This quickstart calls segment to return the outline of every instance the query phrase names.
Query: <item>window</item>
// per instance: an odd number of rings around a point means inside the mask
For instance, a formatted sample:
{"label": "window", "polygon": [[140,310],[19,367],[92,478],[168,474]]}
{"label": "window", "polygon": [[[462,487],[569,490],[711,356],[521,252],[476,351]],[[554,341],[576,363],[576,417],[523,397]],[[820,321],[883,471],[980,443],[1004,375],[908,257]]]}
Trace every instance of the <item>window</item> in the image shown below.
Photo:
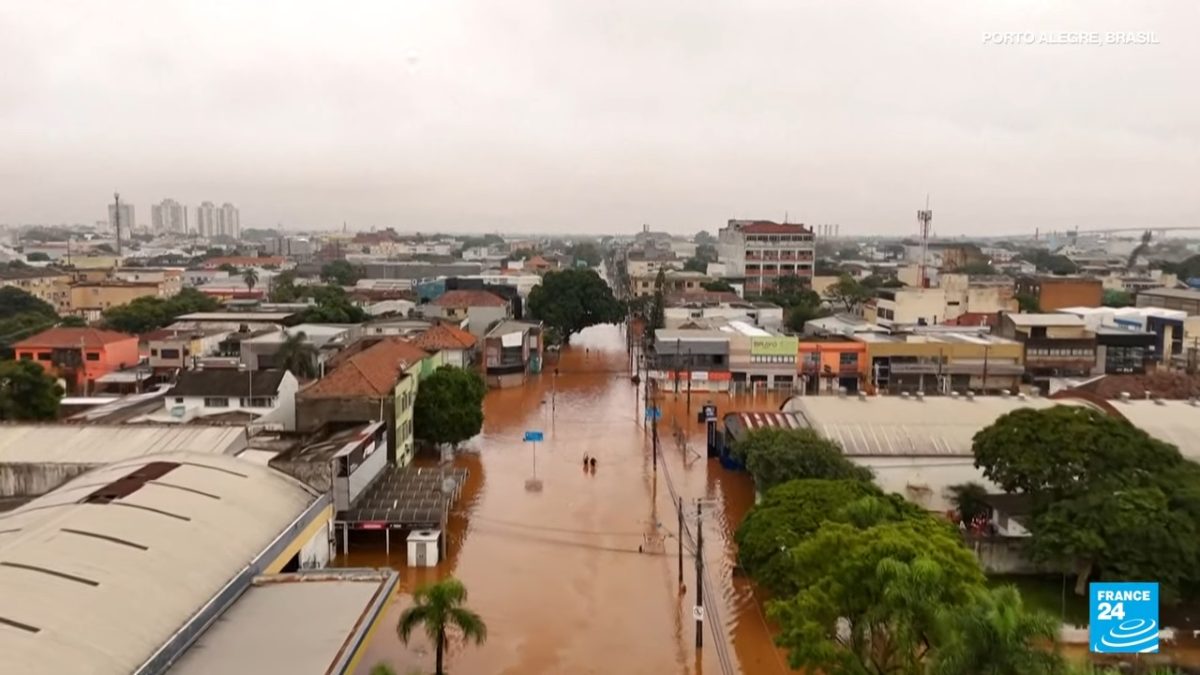
{"label": "window", "polygon": [[273,407],[274,403],[273,397],[254,397],[246,398],[244,397],[240,399],[240,406],[245,407],[268,408]]}
{"label": "window", "polygon": [[86,353],[86,361],[99,361],[100,357],[99,353],[91,352]]}
{"label": "window", "polygon": [[153,347],[150,351],[151,356],[153,357],[157,357],[158,355],[158,349]]}
{"label": "window", "polygon": [[844,369],[849,368],[857,368],[858,364],[858,354],[855,352],[841,352],[839,355],[839,366]]}
{"label": "window", "polygon": [[176,404],[180,404],[184,403],[184,398],[182,397],[177,397],[174,399]]}
{"label": "window", "polygon": [[229,407],[229,399],[226,397],[204,397],[204,406],[216,408]]}
{"label": "window", "polygon": [[33,356],[32,354],[28,353],[23,353],[19,356],[21,360],[32,360]]}
{"label": "window", "polygon": [[180,356],[180,350],[176,348],[172,349],[161,349],[161,357],[164,359],[178,359]]}

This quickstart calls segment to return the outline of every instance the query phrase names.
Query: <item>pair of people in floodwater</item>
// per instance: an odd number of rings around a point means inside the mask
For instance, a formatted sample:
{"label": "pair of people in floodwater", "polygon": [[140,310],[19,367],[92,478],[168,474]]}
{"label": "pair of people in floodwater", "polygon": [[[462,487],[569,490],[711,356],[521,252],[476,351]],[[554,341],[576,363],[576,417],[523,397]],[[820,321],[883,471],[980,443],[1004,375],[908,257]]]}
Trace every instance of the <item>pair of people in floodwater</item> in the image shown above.
{"label": "pair of people in floodwater", "polygon": [[583,467],[585,471],[595,472],[597,461],[595,457],[589,457],[589,455],[585,453],[583,457]]}

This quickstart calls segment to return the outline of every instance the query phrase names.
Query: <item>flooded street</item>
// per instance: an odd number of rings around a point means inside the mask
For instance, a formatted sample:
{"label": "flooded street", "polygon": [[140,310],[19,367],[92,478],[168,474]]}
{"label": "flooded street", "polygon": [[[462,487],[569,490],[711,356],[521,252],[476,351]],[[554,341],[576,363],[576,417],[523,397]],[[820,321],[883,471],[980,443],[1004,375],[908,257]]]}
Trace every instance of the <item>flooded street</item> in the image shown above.
{"label": "flooded street", "polygon": [[[732,672],[773,675],[788,672],[783,656],[771,643],[768,627],[745,579],[732,579],[734,559],[733,530],[753,501],[752,484],[747,475],[728,472],[704,457],[705,427],[694,420],[707,395],[693,395],[689,416],[685,393],[661,395],[661,463],[657,473],[653,470],[650,437],[643,425],[642,389],[630,383],[625,334],[618,326],[595,326],[576,336],[560,357],[558,378],[550,371],[520,388],[491,391],[485,401],[485,427],[456,461],[470,470],[470,477],[451,519],[448,556],[436,569],[406,569],[403,546],[393,546],[389,558],[382,542],[359,537],[339,566],[392,566],[401,573],[401,590],[384,623],[372,637],[360,673],[383,660],[402,673],[432,670],[433,657],[427,642],[402,645],[393,629],[409,592],[420,584],[452,574],[469,588],[469,606],[482,615],[490,630],[486,645],[453,651],[447,669],[455,673],[723,673],[723,659],[706,624],[702,654],[697,658],[693,616],[696,580],[695,561],[685,549],[683,564],[684,591],[678,587],[677,519],[666,477],[668,473],[694,527],[697,498],[703,498],[704,558],[715,597],[704,598],[719,613]],[[778,407],[776,396],[739,397],[713,396],[720,412]],[[534,447],[522,441],[525,430],[544,430],[545,440],[536,447],[536,474],[545,487],[539,492],[526,491],[525,481],[534,475]],[[582,470],[583,454],[598,458],[594,473]]]}

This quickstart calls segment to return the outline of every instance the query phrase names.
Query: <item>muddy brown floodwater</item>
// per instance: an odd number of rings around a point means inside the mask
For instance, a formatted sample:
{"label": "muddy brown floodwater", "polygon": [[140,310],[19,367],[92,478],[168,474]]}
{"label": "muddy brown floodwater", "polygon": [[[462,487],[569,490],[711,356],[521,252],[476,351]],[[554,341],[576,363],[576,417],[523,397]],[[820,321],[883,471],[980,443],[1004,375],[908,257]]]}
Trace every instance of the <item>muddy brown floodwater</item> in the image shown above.
{"label": "muddy brown floodwater", "polygon": [[[379,630],[373,633],[359,672],[365,674],[374,663],[389,662],[400,674],[433,669],[429,643],[401,644],[393,626],[415,587],[444,576],[457,576],[469,589],[469,606],[483,616],[490,629],[486,645],[455,650],[448,659],[448,671],[461,674],[604,673],[722,673],[721,663],[709,625],[705,625],[703,653],[696,655],[692,608],[695,601],[695,560],[685,552],[683,592],[677,584],[677,521],[665,477],[668,472],[693,521],[696,498],[704,498],[704,558],[716,596],[704,600],[716,604],[734,671],[757,675],[790,673],[746,580],[732,577],[734,557],[733,531],[753,502],[752,482],[746,475],[727,471],[705,456],[705,428],[695,421],[696,410],[710,395],[693,395],[689,417],[685,393],[660,396],[662,453],[658,473],[653,470],[649,436],[643,426],[641,389],[631,384],[624,332],[618,326],[595,326],[576,336],[560,358],[557,378],[550,372],[520,388],[490,391],[485,402],[485,426],[456,461],[470,469],[470,477],[450,521],[447,558],[435,569],[407,569],[402,545],[385,555],[383,542],[357,538],[341,566],[390,566],[400,571],[401,586]],[[721,412],[778,408],[778,397],[738,397],[711,395]],[[526,429],[544,430],[546,440],[536,448],[536,471],[543,484],[542,492],[526,492],[525,481],[534,474],[534,448],[521,440]],[[597,458],[595,473],[582,470],[584,453]]]}

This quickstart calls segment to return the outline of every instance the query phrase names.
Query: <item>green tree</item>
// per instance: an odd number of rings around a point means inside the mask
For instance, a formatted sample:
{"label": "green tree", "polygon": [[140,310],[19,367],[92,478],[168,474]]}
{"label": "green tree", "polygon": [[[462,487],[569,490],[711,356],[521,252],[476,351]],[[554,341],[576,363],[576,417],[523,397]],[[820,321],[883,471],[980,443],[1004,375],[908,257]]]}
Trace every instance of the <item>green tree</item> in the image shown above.
{"label": "green tree", "polygon": [[1118,308],[1131,306],[1133,302],[1132,294],[1126,291],[1116,290],[1105,290],[1103,293],[1103,298],[1102,302],[1103,306]]}
{"label": "green tree", "polygon": [[651,304],[651,308],[650,321],[648,337],[652,337],[652,331],[665,328],[665,269],[660,268],[656,277]]}
{"label": "green tree", "polygon": [[830,315],[830,311],[826,308],[815,304],[798,304],[786,310],[785,323],[788,329],[797,333],[802,333],[807,322],[816,319],[822,318]]}
{"label": "green tree", "polygon": [[341,286],[353,286],[361,276],[360,271],[350,263],[344,260],[335,260],[324,265],[321,269],[320,274],[320,278],[327,283],[332,283]]}
{"label": "green tree", "polygon": [[288,270],[280,273],[273,279],[271,287],[270,300],[277,303],[286,303],[295,302],[300,299],[301,293],[295,284],[296,274],[293,270]]}
{"label": "green tree", "polygon": [[966,603],[983,582],[983,575],[972,553],[963,546],[956,532],[943,522],[929,517],[882,523],[862,530],[850,524],[828,523],[790,550],[799,591],[793,597],[770,602],[769,615],[779,622],[781,632],[776,642],[788,649],[791,666],[836,675],[920,675],[936,640],[937,618],[945,608]]}
{"label": "green tree", "polygon": [[420,383],[414,406],[414,433],[417,438],[428,443],[456,445],[471,438],[480,432],[483,422],[483,400],[486,393],[486,386],[478,372],[447,366],[442,366]]}
{"label": "green tree", "polygon": [[716,247],[709,243],[699,243],[696,248],[694,257],[706,262],[717,262],[719,257],[718,251]]}
{"label": "green tree", "polygon": [[7,319],[26,314],[33,314],[48,318],[56,318],[57,314],[52,306],[27,292],[18,288],[10,286],[0,287],[0,319]]}
{"label": "green tree", "polygon": [[1018,301],[1019,311],[1023,313],[1041,313],[1040,302],[1037,297],[1026,293],[1018,293],[1013,297]]}
{"label": "green tree", "polygon": [[761,501],[752,508],[735,533],[739,563],[747,574],[778,597],[791,596],[799,590],[790,562],[789,550],[805,538],[813,534],[824,522],[850,522],[853,511],[848,507],[864,499],[878,499],[880,508],[876,522],[900,519],[914,514],[924,517],[923,513],[894,495],[886,496],[872,483],[856,480],[835,480],[806,479],[789,481],[766,491]]}
{"label": "green tree", "polygon": [[707,262],[699,257],[693,257],[688,259],[684,262],[683,269],[685,271],[689,271],[703,273],[707,273]]}
{"label": "green tree", "polygon": [[1029,494],[1035,506],[1027,525],[1031,533],[1030,551],[1036,559],[1072,567],[1076,574],[1076,591],[1082,595],[1092,575],[1114,580],[1152,578],[1160,581],[1165,598],[1173,599],[1199,579],[1200,543],[1200,466],[1183,458],[1175,447],[1157,440],[1124,420],[1080,406],[1057,406],[1044,410],[1021,409],[1002,416],[974,437],[975,463],[986,477],[1008,491]]}
{"label": "green tree", "polygon": [[714,244],[717,240],[712,234],[705,230],[701,230],[693,236],[692,241],[698,245],[705,244]]}
{"label": "green tree", "polygon": [[733,286],[723,279],[717,279],[711,281],[701,282],[701,286],[705,291],[714,292],[736,292]]}
{"label": "green tree", "polygon": [[258,271],[251,267],[246,267],[241,274],[241,278],[246,285],[248,290],[252,292],[254,287],[258,284],[259,276]]}
{"label": "green tree", "polygon": [[26,260],[30,262],[47,262],[51,260],[47,253],[40,251],[35,251],[26,255]]}
{"label": "green tree", "polygon": [[838,444],[819,435],[816,431],[807,428],[795,429],[765,428],[752,431],[732,445],[732,453],[734,457],[744,462],[748,471],[754,478],[757,490],[764,492],[777,485],[793,480],[810,478],[835,480],[846,479],[870,481],[872,477],[870,470],[855,464],[846,458]]}
{"label": "green tree", "polygon": [[217,267],[218,270],[226,272],[231,276],[239,274],[239,270],[236,266],[231,263],[223,263]]}
{"label": "green tree", "polygon": [[592,325],[621,322],[625,315],[625,308],[613,295],[612,291],[596,272],[590,269],[569,269],[548,272],[543,278],[541,283],[530,292],[527,305],[532,316],[542,321],[544,325],[556,328],[564,338],[564,342],[569,343],[571,335]]}
{"label": "green tree", "polygon": [[828,287],[825,292],[826,298],[835,304],[840,305],[847,312],[853,312],[863,303],[871,297],[871,292],[861,284],[849,275],[842,275],[838,281]]}
{"label": "green tree", "polygon": [[301,330],[286,336],[275,356],[276,367],[289,371],[299,379],[311,379],[317,375],[317,351],[313,345],[307,341],[307,334]]}
{"label": "green tree", "polygon": [[413,595],[413,605],[402,612],[397,628],[400,639],[407,644],[414,630],[422,626],[430,640],[434,643],[436,652],[436,664],[435,675],[444,675],[444,653],[457,634],[465,641],[474,641],[477,645],[486,642],[487,626],[478,614],[464,607],[467,597],[466,587],[453,577],[417,589]]}
{"label": "green tree", "polygon": [[974,481],[950,486],[947,490],[950,495],[950,500],[957,510],[960,521],[969,523],[979,516],[990,516],[991,508],[985,501],[988,492],[984,486]]}
{"label": "green tree", "polygon": [[367,320],[368,315],[362,308],[354,304],[350,297],[341,286],[332,285],[318,286],[306,290],[317,303],[303,312],[300,317],[300,321],[306,323],[360,323]]}
{"label": "green tree", "polygon": [[88,323],[83,317],[75,315],[62,316],[58,326],[76,328],[87,327]]}
{"label": "green tree", "polygon": [[574,243],[566,252],[576,260],[583,260],[588,267],[598,267],[602,259],[602,253],[600,248],[595,241],[589,240]]}
{"label": "green tree", "polygon": [[992,589],[976,589],[968,603],[943,607],[937,618],[937,646],[928,675],[1061,675],[1066,669],[1065,661],[1057,651],[1047,650],[1046,645],[1057,645],[1060,625],[1056,618],[1043,612],[1027,609],[1016,587],[1006,586]]}
{"label": "green tree", "polygon": [[138,298],[126,304],[109,308],[103,312],[104,324],[110,329],[131,334],[147,332],[167,325],[180,315],[197,312],[211,312],[220,308],[220,303],[215,299],[193,288],[186,288],[171,298],[145,297]]}
{"label": "green tree", "polygon": [[57,417],[60,401],[64,393],[62,387],[57,384],[56,380],[46,373],[40,364],[32,361],[21,360],[0,362],[0,421],[33,421],[52,420]]}

